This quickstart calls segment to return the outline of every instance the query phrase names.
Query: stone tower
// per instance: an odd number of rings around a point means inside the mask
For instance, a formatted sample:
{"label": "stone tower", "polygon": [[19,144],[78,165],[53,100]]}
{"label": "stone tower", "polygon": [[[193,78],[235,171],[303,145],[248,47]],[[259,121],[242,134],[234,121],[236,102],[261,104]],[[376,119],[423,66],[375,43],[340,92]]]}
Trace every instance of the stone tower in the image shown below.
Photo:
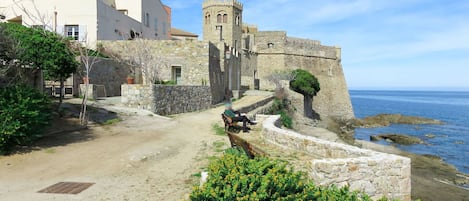
{"label": "stone tower", "polygon": [[229,46],[235,49],[240,49],[241,45],[242,31],[242,15],[243,5],[239,2],[235,0],[205,0],[203,3],[203,39],[208,41],[215,42],[213,43],[223,41]]}

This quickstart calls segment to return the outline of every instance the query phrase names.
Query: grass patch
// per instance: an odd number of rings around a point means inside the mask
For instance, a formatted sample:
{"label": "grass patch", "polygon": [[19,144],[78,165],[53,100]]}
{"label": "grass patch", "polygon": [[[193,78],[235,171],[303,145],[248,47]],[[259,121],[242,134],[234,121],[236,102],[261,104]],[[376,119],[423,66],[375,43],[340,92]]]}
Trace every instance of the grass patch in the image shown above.
{"label": "grass patch", "polygon": [[216,123],[212,124],[212,129],[215,133],[215,134],[220,136],[224,136],[226,135],[225,132],[224,127],[223,127]]}
{"label": "grass patch", "polygon": [[56,153],[56,150],[53,148],[48,148],[43,151],[46,153],[51,154]]}
{"label": "grass patch", "polygon": [[217,141],[213,143],[213,145],[215,148],[215,152],[223,152],[225,150],[224,147],[226,144],[224,141]]}
{"label": "grass patch", "polygon": [[107,120],[101,124],[106,125],[111,125],[115,123],[117,123],[121,121],[122,121],[122,120],[118,118],[113,118],[115,119],[111,119]]}

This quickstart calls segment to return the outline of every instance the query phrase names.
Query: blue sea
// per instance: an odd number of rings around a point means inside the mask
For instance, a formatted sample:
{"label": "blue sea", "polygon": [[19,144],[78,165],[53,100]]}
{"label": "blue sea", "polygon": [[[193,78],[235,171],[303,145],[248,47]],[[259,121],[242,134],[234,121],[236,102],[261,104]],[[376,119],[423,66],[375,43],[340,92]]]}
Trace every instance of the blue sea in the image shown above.
{"label": "blue sea", "polygon": [[[469,174],[469,92],[437,91],[379,91],[351,90],[350,92],[352,103],[356,118],[362,118],[383,113],[392,114],[401,114],[411,116],[416,116],[440,120],[446,123],[442,125],[392,125],[388,127],[374,128],[360,128],[355,130],[355,138],[362,140],[369,140],[371,135],[390,133],[405,134],[418,137],[424,140],[425,144],[411,145],[406,146],[402,145],[396,145],[399,149],[418,154],[429,154],[439,156],[446,162],[454,166],[460,171]],[[384,141],[380,141],[379,144],[389,144]]]}

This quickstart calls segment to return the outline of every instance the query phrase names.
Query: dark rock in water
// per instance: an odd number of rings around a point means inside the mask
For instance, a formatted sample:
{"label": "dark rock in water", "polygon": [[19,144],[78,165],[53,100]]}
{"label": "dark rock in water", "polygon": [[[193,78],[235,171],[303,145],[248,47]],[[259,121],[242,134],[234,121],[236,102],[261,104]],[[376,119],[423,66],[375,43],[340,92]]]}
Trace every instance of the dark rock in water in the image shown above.
{"label": "dark rock in water", "polygon": [[424,143],[420,138],[412,136],[401,134],[380,134],[382,135],[378,135],[370,136],[370,140],[373,141],[385,140],[389,142],[404,145],[420,144],[424,144]]}
{"label": "dark rock in water", "polygon": [[375,135],[371,135],[370,137],[370,141],[379,141],[383,139],[384,138],[379,137],[381,136]]}
{"label": "dark rock in water", "polygon": [[363,119],[358,119],[354,121],[354,125],[357,127],[371,128],[376,127],[383,127],[388,126],[392,124],[444,124],[442,121],[431,119],[419,117],[411,116],[406,116],[399,114],[379,114],[375,116],[366,117]]}

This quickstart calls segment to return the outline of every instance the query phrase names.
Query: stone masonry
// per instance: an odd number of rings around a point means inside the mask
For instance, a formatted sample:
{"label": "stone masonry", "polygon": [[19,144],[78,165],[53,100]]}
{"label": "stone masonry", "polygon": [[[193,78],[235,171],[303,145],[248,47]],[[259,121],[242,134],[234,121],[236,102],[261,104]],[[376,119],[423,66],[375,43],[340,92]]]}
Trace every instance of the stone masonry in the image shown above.
{"label": "stone masonry", "polygon": [[209,86],[181,86],[159,85],[148,85],[132,84],[130,85],[126,84],[121,86],[122,90],[121,102],[127,106],[148,110],[160,115],[167,115],[191,112],[210,108],[212,105],[212,98],[210,88]]}
{"label": "stone masonry", "polygon": [[[321,90],[314,99],[313,104],[314,111],[322,116],[336,117],[342,119],[350,119],[354,117],[353,111],[343,70],[341,64],[341,49],[337,47],[325,46],[321,45],[319,41],[298,38],[288,37],[286,32],[282,31],[263,31],[253,33],[245,34],[245,37],[249,36],[250,40],[255,40],[254,44],[249,45],[255,53],[256,57],[247,57],[242,59],[248,59],[253,58],[257,60],[257,66],[248,68],[243,67],[242,71],[255,71],[260,81],[260,89],[267,89],[271,90],[275,88],[275,85],[265,78],[275,72],[283,72],[298,69],[303,69],[309,71],[317,78],[321,86]],[[250,62],[243,61],[245,64]]]}
{"label": "stone masonry", "polygon": [[258,119],[264,119],[262,134],[266,141],[287,149],[292,149],[305,152],[313,156],[314,160],[310,161],[311,169],[308,174],[316,184],[328,186],[334,184],[340,187],[348,184],[352,190],[358,190],[366,193],[376,200],[384,196],[391,199],[398,199],[406,201],[411,200],[411,160],[405,157],[373,151],[352,146],[324,140],[309,136],[302,135],[290,130],[284,130],[278,127],[280,116],[259,115]]}

